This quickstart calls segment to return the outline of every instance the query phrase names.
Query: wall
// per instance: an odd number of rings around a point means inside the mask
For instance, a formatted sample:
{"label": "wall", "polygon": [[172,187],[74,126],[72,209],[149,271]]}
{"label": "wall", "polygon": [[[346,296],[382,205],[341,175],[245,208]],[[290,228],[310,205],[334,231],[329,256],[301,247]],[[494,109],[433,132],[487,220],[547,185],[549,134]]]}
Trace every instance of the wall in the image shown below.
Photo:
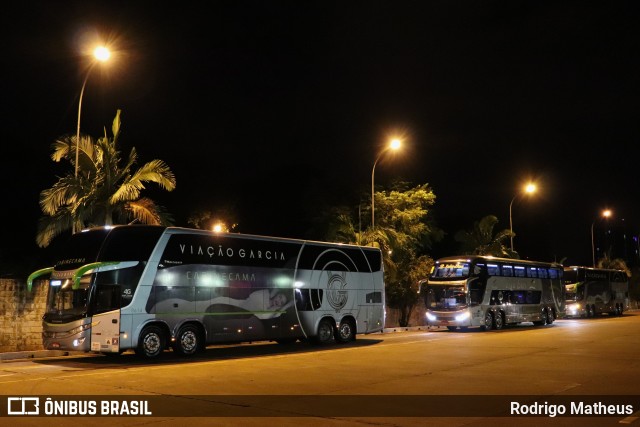
{"label": "wall", "polygon": [[46,290],[45,282],[35,282],[31,292],[27,291],[26,284],[8,279],[0,279],[0,352],[25,351],[39,350],[43,348],[41,335],[42,329],[42,318],[46,305]]}

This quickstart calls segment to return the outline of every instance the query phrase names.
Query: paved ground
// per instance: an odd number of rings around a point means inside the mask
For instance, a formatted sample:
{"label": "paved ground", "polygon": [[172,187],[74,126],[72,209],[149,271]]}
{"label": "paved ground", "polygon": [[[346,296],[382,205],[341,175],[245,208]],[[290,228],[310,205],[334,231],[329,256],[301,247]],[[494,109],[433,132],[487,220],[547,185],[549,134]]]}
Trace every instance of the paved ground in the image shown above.
{"label": "paved ground", "polygon": [[[33,350],[30,351],[4,352],[0,353],[0,363],[26,359],[36,359],[52,357],[58,357],[80,355],[85,353],[83,352],[79,352],[60,350]],[[383,333],[396,333],[408,331],[413,331],[428,330],[428,326],[417,326],[415,327],[405,327],[385,328]]]}

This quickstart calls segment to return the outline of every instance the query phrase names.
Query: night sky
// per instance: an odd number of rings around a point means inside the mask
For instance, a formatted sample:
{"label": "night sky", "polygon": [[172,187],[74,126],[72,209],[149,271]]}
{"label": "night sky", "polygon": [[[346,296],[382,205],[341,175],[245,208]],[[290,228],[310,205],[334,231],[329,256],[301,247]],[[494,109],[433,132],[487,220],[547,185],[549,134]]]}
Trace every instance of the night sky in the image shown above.
{"label": "night sky", "polygon": [[37,265],[48,253],[35,245],[40,193],[72,166],[51,162],[51,142],[65,134],[75,134],[79,93],[87,68],[82,46],[96,35],[114,47],[112,61],[93,70],[83,96],[81,131],[97,138],[109,129],[117,109],[122,109],[121,152],[136,148],[141,164],[156,158],[166,161],[177,177],[177,190],[167,194],[151,183],[146,194],[173,213],[176,225],[187,226],[187,217],[199,210],[234,209],[242,233],[307,238],[311,218],[325,205],[357,205],[369,192],[373,162],[390,135],[403,134],[406,146],[398,156],[385,156],[376,167],[375,182],[382,187],[397,179],[432,187],[438,199],[432,213],[449,238],[432,250],[432,257],[452,255],[451,237],[489,213],[498,216],[500,230],[509,227],[509,204],[527,180],[534,179],[540,188],[534,197],[516,198],[512,208],[516,248],[523,258],[551,261],[567,258],[567,264],[591,264],[591,224],[604,229],[599,213],[606,207],[614,211],[610,223],[636,235],[640,232],[640,201],[637,187],[639,114],[640,38],[632,2],[425,1],[336,2],[215,1],[199,7],[184,1],[167,6],[157,2],[31,2],[2,15],[2,154],[0,158],[2,193],[0,255],[7,261]]}

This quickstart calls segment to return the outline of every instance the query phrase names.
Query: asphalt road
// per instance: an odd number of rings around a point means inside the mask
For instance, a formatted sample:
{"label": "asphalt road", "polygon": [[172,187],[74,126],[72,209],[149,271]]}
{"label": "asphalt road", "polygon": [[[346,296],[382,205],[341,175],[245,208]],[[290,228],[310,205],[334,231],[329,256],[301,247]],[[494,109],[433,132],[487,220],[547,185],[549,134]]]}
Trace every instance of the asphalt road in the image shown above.
{"label": "asphalt road", "polygon": [[[141,360],[131,353],[115,357],[84,355],[23,360],[0,364],[0,395],[50,397],[54,400],[95,400],[98,405],[109,399],[147,400],[154,416],[88,417],[83,418],[4,416],[0,422],[10,421],[12,425],[176,425],[240,425],[385,426],[436,425],[459,426],[565,425],[572,426],[640,425],[640,358],[640,313],[632,312],[620,317],[555,321],[551,326],[535,327],[526,324],[490,332],[453,332],[438,330],[376,334],[360,337],[353,344],[316,347],[303,342],[290,345],[259,343],[212,347],[193,358],[183,358],[168,351],[155,361]],[[550,416],[550,411],[564,406],[570,412],[572,404],[597,413],[580,416]],[[603,417],[594,405],[600,402],[619,404],[623,413]],[[536,417],[511,414],[513,402],[523,411],[535,404],[546,416]]]}

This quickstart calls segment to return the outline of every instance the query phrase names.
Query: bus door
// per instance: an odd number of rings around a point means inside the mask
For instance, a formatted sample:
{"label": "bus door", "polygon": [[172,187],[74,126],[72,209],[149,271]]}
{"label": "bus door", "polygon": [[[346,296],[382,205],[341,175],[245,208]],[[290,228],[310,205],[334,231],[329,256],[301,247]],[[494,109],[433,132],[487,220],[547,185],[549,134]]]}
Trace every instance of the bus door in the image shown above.
{"label": "bus door", "polygon": [[120,352],[120,344],[119,340],[120,334],[120,309],[108,312],[94,315],[92,319],[91,338],[91,350],[99,352]]}
{"label": "bus door", "polygon": [[91,350],[99,352],[120,352],[120,294],[121,290],[119,285],[112,284],[110,285],[98,285],[96,288],[96,293],[94,301],[94,313],[92,318],[91,339]]}

